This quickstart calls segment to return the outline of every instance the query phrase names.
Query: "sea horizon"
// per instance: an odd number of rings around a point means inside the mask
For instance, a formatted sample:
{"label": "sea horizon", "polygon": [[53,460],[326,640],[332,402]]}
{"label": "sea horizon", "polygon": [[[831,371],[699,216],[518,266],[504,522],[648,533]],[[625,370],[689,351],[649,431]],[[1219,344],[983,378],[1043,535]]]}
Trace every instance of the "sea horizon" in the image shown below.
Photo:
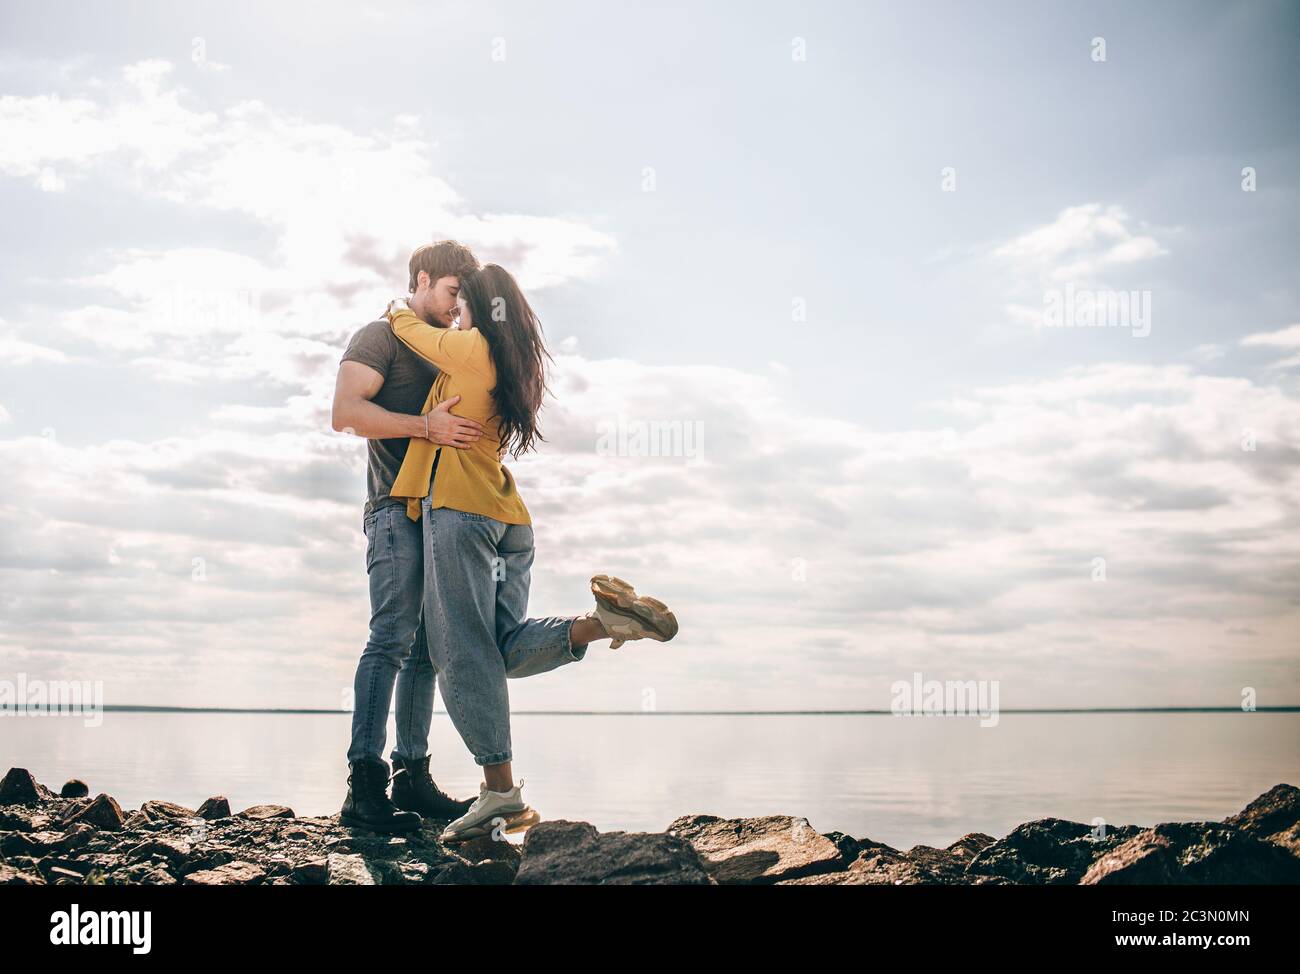
{"label": "sea horizon", "polygon": [[[885,709],[814,709],[744,710],[703,709],[697,710],[549,710],[512,709],[511,714],[522,716],[860,716],[868,715],[954,717],[981,716],[978,712],[953,713],[917,711],[901,712]],[[355,712],[347,709],[304,708],[214,707],[154,705],[106,705],[66,710],[54,707],[30,707],[0,708],[0,716],[16,716],[22,714],[74,715],[86,709],[109,713],[196,713],[342,715]],[[1300,712],[1300,704],[1253,707],[1249,710],[1225,706],[1068,707],[1014,708],[996,708],[996,714],[1137,713],[1223,713]],[[446,716],[446,711],[434,709],[434,716]]]}

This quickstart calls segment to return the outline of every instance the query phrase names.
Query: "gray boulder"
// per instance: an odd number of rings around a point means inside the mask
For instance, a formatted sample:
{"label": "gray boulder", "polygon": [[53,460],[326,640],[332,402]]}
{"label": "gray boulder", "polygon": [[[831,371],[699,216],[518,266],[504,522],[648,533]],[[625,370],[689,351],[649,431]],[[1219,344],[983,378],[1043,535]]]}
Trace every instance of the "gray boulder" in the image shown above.
{"label": "gray boulder", "polygon": [[527,831],[522,847],[522,856],[514,882],[518,885],[657,885],[665,884],[710,885],[710,878],[699,856],[687,841],[672,835],[651,833],[599,832],[589,823],[559,820],[538,824]]}

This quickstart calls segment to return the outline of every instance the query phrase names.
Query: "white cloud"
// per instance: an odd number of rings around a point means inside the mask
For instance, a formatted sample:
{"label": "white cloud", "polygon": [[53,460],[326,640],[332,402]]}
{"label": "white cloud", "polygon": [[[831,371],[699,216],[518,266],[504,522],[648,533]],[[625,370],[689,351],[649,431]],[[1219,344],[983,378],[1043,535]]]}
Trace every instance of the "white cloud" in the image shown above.
{"label": "white cloud", "polygon": [[[1255,333],[1247,336],[1240,342],[1244,346],[1260,346],[1293,350],[1300,350],[1300,324],[1293,324],[1283,329],[1265,333]],[[1272,362],[1269,367],[1273,370],[1285,370],[1300,367],[1300,352]]]}
{"label": "white cloud", "polygon": [[[1300,524],[1291,499],[1300,485],[1300,403],[1280,390],[1176,367],[1096,366],[1015,385],[979,389],[951,404],[954,427],[883,432],[845,421],[791,414],[774,377],[715,367],[650,367],[623,360],[592,361],[560,355],[541,453],[512,467],[534,517],[539,549],[531,610],[542,614],[585,611],[586,578],[595,570],[619,573],[674,605],[684,629],[671,653],[638,654],[511,689],[519,705],[621,707],[632,687],[653,686],[676,706],[707,706],[724,694],[729,706],[875,706],[900,669],[999,677],[1018,705],[1153,701],[1150,673],[1159,672],[1158,702],[1205,703],[1204,667],[1213,666],[1229,627],[1257,633],[1232,651],[1241,666],[1285,658],[1300,619],[1286,581],[1300,569],[1292,541]],[[226,408],[213,428],[196,436],[77,445],[38,439],[0,441],[0,464],[13,473],[0,490],[0,533],[7,538],[0,576],[7,621],[0,652],[30,652],[52,667],[109,676],[115,700],[334,706],[348,681],[367,626],[359,508],[364,476],[360,441],[326,432],[327,386],[278,406]],[[695,456],[633,456],[597,450],[609,422],[693,424],[700,434]],[[176,680],[176,668],[221,666],[217,686]],[[1241,450],[1242,426],[1255,430],[1257,450]],[[1095,558],[1106,559],[1107,582],[1091,580]],[[1293,673],[1273,692],[1295,694]]]}
{"label": "white cloud", "polygon": [[27,365],[37,362],[62,363],[68,361],[68,356],[59,350],[19,339],[13,334],[12,327],[0,318],[0,364],[15,366]]}
{"label": "white cloud", "polygon": [[1045,271],[1051,280],[1081,282],[1090,280],[1109,268],[1141,262],[1168,253],[1153,236],[1132,230],[1128,213],[1120,206],[1089,203],[1063,209],[1053,222],[1028,232],[995,248],[994,256],[1011,260],[1020,265]]}
{"label": "white cloud", "polygon": [[1282,329],[1271,332],[1251,334],[1242,339],[1241,344],[1245,346],[1265,346],[1289,348],[1300,347],[1300,324],[1294,324]]}
{"label": "white cloud", "polygon": [[[479,213],[433,171],[432,152],[408,116],[393,120],[390,129],[364,133],[284,114],[256,101],[207,108],[171,81],[172,65],[154,60],[127,66],[120,82],[100,90],[89,85],[80,97],[0,97],[0,124],[8,135],[0,151],[0,172],[52,191],[92,178],[108,192],[131,192],[172,202],[191,210],[235,213],[270,231],[274,245],[251,254],[246,248],[158,248],[124,230],[124,247],[91,262],[100,269],[75,283],[113,296],[115,303],[100,300],[70,317],[94,316],[94,323],[68,323],[75,338],[111,349],[137,349],[178,358],[177,370],[196,370],[187,337],[200,344],[215,334],[267,332],[316,335],[337,333],[342,321],[366,320],[395,291],[405,287],[405,261],[413,246],[439,235],[461,238],[483,257],[507,262],[526,287],[545,287],[591,274],[616,244],[610,235],[574,220],[527,214]],[[240,303],[255,304],[265,316],[237,313]]]}
{"label": "white cloud", "polygon": [[[1007,301],[1003,309],[1008,321],[1037,328],[1044,324],[1047,302],[1064,300],[1062,288],[1113,291],[1111,276],[1138,268],[1151,259],[1168,254],[1164,246],[1149,234],[1135,229],[1128,213],[1120,206],[1089,203],[1063,209],[1053,221],[987,250],[991,271],[1004,282]],[[1135,334],[1139,321],[1134,318]]]}

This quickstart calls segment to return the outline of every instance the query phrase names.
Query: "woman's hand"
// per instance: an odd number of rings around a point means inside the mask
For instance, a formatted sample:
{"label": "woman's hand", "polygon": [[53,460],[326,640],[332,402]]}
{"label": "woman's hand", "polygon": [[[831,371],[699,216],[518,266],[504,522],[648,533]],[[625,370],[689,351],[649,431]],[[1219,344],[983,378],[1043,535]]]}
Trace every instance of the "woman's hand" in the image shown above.
{"label": "woman's hand", "polygon": [[478,422],[454,415],[450,412],[451,407],[458,403],[462,397],[458,395],[448,398],[424,416],[428,432],[426,438],[435,444],[462,449],[468,448],[482,436],[483,428]]}

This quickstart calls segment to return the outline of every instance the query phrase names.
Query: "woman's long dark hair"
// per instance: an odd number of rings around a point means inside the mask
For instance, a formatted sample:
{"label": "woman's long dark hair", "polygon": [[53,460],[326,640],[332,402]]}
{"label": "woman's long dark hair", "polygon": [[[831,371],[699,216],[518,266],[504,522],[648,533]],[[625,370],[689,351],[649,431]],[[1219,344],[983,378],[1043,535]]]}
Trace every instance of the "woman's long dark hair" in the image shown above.
{"label": "woman's long dark hair", "polygon": [[543,440],[537,425],[537,415],[547,390],[546,361],[552,359],[544,344],[540,322],[512,276],[497,264],[487,264],[480,270],[461,279],[460,293],[470,312],[472,326],[481,331],[487,340],[496,375],[496,385],[492,391],[500,423],[501,445],[515,457],[536,448],[536,443]]}

